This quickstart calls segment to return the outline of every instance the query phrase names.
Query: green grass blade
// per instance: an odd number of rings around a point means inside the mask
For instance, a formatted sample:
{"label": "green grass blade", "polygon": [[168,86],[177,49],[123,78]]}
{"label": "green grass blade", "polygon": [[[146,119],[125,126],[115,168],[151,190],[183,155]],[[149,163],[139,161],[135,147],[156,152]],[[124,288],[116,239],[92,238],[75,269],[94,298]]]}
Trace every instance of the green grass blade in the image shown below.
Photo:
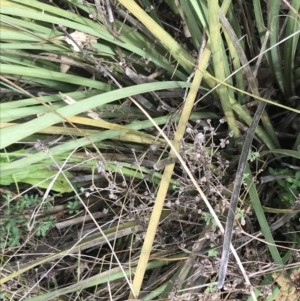
{"label": "green grass blade", "polygon": [[270,46],[273,47],[270,51],[272,63],[271,62],[270,66],[272,69],[277,82],[282,92],[284,92],[284,85],[282,69],[282,62],[280,53],[279,49],[279,45],[275,45],[278,43],[279,39],[280,32],[279,29],[279,19],[280,21],[279,14],[279,10],[281,1],[279,0],[273,0],[267,2],[268,20],[268,28],[270,32]]}
{"label": "green grass blade", "polygon": [[271,254],[275,264],[282,265],[283,265],[283,262],[276,245],[274,239],[263,210],[261,204],[256,188],[254,184],[250,168],[248,164],[246,166],[245,173],[248,177],[245,177],[245,182],[247,185],[248,190],[252,205],[260,225],[260,228],[263,234],[265,239],[268,244],[267,245]]}
{"label": "green grass blade", "polygon": [[[299,38],[300,34],[299,34],[289,39],[284,43],[283,58],[284,66],[283,73],[284,79],[285,93],[288,98],[295,95],[295,57],[297,49],[299,46],[298,41],[299,43]],[[300,18],[298,14],[298,17],[292,8],[289,13],[285,32],[285,36],[287,37],[295,32],[300,30]],[[300,6],[300,0],[295,0],[290,4],[295,10],[299,12]]]}
{"label": "green grass blade", "polygon": [[[76,140],[72,140],[65,143],[61,145],[51,148],[51,155],[56,158],[56,157],[70,152],[79,146],[87,146],[91,144],[91,140],[94,144],[95,143],[116,137],[120,135],[120,131],[107,130],[107,131],[102,132],[89,135],[89,139],[85,138],[81,138]],[[11,175],[23,169],[34,170],[36,167],[36,163],[43,164],[40,166],[49,166],[49,155],[43,152],[39,152],[33,155],[28,155],[24,158],[17,161],[12,162],[8,165],[1,165],[1,177],[6,177]],[[133,123],[125,127],[126,128],[137,131],[149,128],[153,126],[150,120],[146,120],[138,123]],[[191,120],[197,120],[200,118],[216,118],[217,116],[209,114],[202,115],[196,114],[191,115]],[[166,124],[170,118],[169,116],[162,116],[154,119],[157,124],[160,125]],[[179,115],[172,117],[174,121],[178,121],[180,117]]]}
{"label": "green grass blade", "polygon": [[14,131],[19,134],[12,137],[10,128],[6,128],[1,131],[0,147],[1,149],[10,145],[26,137],[31,135],[40,130],[55,124],[64,120],[63,118],[67,118],[87,111],[101,105],[109,103],[116,100],[139,94],[163,89],[180,88],[189,87],[191,84],[184,82],[158,82],[156,83],[150,83],[128,87],[109,92],[83,100],[74,104],[66,106],[60,109],[55,113],[49,113],[37,119],[15,126],[14,127]]}
{"label": "green grass blade", "polygon": [[[47,301],[54,300],[54,298],[67,294],[79,291],[83,289],[88,288],[93,286],[97,286],[112,281],[124,278],[124,272],[127,277],[131,275],[136,271],[136,267],[132,267],[123,271],[118,268],[111,269],[102,273],[96,275],[80,281],[75,284],[60,289],[54,290],[48,293],[38,296],[25,299],[24,301]],[[152,261],[147,264],[146,270],[157,268],[167,264],[167,261]]]}
{"label": "green grass blade", "polygon": [[108,84],[102,83],[98,81],[93,80],[69,74],[64,74],[64,73],[47,70],[39,68],[31,68],[22,66],[18,66],[5,64],[0,64],[1,73],[6,74],[24,76],[28,78],[40,78],[54,81],[58,81],[75,84],[80,86],[83,85],[103,91],[109,91],[113,90],[113,86]]}
{"label": "green grass blade", "polygon": [[[217,0],[212,0],[208,2],[208,8],[209,24],[210,36],[214,38],[210,39],[215,75],[219,80],[223,81],[226,77],[225,69],[224,65],[228,63],[225,61],[224,54],[222,50],[223,43],[221,39],[219,18],[218,15],[219,8]],[[234,137],[240,137],[240,132],[236,124],[235,117],[233,113],[232,108],[229,101],[228,95],[228,91],[227,86],[221,85],[217,90],[222,106],[227,121],[230,129],[234,132]]]}
{"label": "green grass blade", "polygon": [[203,34],[199,25],[191,8],[191,3],[187,1],[184,1],[180,0],[180,4],[184,13],[186,22],[190,33],[194,43],[196,49],[200,49],[202,36]]}
{"label": "green grass blade", "polygon": [[147,13],[137,5],[135,1],[131,0],[119,0],[119,2],[127,8],[139,21],[145,25],[148,29],[165,47],[169,52],[188,73],[191,73],[192,71],[195,59],[176,41],[166,32],[150,17],[149,17]]}

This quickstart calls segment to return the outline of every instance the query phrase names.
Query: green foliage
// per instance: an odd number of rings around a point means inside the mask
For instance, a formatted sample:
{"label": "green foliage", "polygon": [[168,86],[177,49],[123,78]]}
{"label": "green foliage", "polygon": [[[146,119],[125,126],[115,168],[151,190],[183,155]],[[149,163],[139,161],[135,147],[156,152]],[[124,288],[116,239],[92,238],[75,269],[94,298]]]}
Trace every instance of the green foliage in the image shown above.
{"label": "green foliage", "polygon": [[49,216],[36,224],[36,234],[39,236],[45,237],[47,233],[50,229],[55,227],[54,217],[53,216]]}
{"label": "green foliage", "polygon": [[202,215],[206,223],[206,225],[211,225],[212,227],[212,231],[215,231],[217,227],[217,224],[213,217],[210,213],[203,212]]}
{"label": "green foliage", "polygon": [[209,285],[207,289],[208,293],[212,293],[216,291],[216,286],[212,285]]}
{"label": "green foliage", "polygon": [[[20,167],[13,170],[15,171],[11,174],[6,174],[5,169],[10,166],[15,158],[20,156],[25,155],[24,158],[36,157],[36,153],[30,156],[23,150],[19,151],[11,152],[0,152],[0,162],[1,166],[0,181],[0,185],[5,185],[7,186],[12,184],[25,183],[30,184],[37,187],[47,189],[51,185],[52,190],[59,192],[68,192],[73,191],[66,179],[62,173],[58,174],[57,171],[45,168],[40,166],[36,166],[29,168],[24,168]],[[72,174],[66,171],[64,173],[67,177],[71,178]],[[52,184],[53,178],[57,175],[57,176],[56,180]],[[15,160],[17,165],[20,163],[19,160]]]}
{"label": "green foliage", "polygon": [[260,154],[261,153],[257,152],[250,150],[248,154],[247,160],[251,160],[249,161],[252,162],[256,160],[260,155]]}
{"label": "green foliage", "polygon": [[244,226],[246,224],[245,217],[245,210],[243,209],[238,208],[236,212],[236,217],[239,221],[240,220],[241,225]]}
{"label": "green foliage", "polygon": [[80,203],[78,199],[77,198],[76,196],[73,201],[69,201],[67,205],[67,207],[69,210],[69,214],[79,214],[80,212],[79,207]]}
{"label": "green foliage", "polygon": [[244,172],[242,181],[245,185],[245,181],[249,178],[249,173],[245,173]]}
{"label": "green foliage", "polygon": [[[20,245],[20,241],[24,231],[28,231],[27,224],[30,219],[30,212],[29,210],[27,216],[25,211],[32,207],[38,206],[41,201],[40,195],[29,195],[25,194],[20,200],[11,200],[11,193],[3,196],[4,200],[2,206],[3,217],[1,221],[0,228],[0,248],[11,247],[15,247]],[[54,221],[54,217],[49,216],[44,218],[37,220],[34,225],[34,230],[36,231],[36,235],[44,237],[48,231],[55,226]],[[44,203],[44,210],[48,210],[53,209],[49,198],[48,197]]]}
{"label": "green foliage", "polygon": [[209,250],[208,255],[208,257],[216,257],[220,254],[219,253],[216,249],[211,249],[213,250]]}
{"label": "green foliage", "polygon": [[283,201],[289,202],[292,206],[295,202],[296,198],[300,192],[300,171],[296,171],[288,168],[276,168],[278,169],[269,168],[269,170],[270,174],[275,175],[280,175],[287,176],[287,177],[280,179],[276,180],[276,181],[280,187],[279,196],[279,198]]}

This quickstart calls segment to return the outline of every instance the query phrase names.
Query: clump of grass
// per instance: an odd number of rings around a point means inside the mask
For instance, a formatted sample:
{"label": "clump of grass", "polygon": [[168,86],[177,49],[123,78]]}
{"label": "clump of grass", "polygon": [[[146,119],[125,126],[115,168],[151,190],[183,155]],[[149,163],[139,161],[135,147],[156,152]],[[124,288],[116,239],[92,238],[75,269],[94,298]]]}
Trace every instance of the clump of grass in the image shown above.
{"label": "clump of grass", "polygon": [[[14,250],[9,262],[4,262],[0,282],[9,300],[52,300],[63,295],[73,299],[79,298],[128,299],[129,293],[137,292],[135,297],[152,300],[156,298],[188,298],[192,300],[229,297],[212,285],[218,273],[219,255],[217,247],[222,236],[216,220],[226,223],[224,215],[228,209],[242,134],[247,131],[259,100],[269,103],[256,130],[255,145],[261,152],[249,152],[248,163],[236,218],[236,237],[262,230],[267,247],[261,243],[259,249],[265,256],[265,266],[260,256],[247,257],[252,245],[242,246],[237,255],[243,260],[251,285],[268,285],[275,296],[279,289],[265,272],[270,263],[297,262],[290,254],[300,241],[292,221],[287,229],[286,242],[291,249],[280,248],[270,230],[270,224],[282,210],[282,204],[265,197],[267,188],[259,182],[261,172],[271,166],[270,173],[287,177],[273,184],[276,197],[284,201],[286,211],[299,191],[299,174],[279,167],[278,154],[298,160],[299,133],[290,122],[299,111],[294,100],[299,78],[299,0],[293,0],[287,7],[280,1],[223,1],[220,10],[217,1],[137,1],[129,0],[84,2],[72,0],[45,3],[41,1],[3,0],[1,4],[1,92],[3,96],[1,102],[0,185],[14,187],[18,195],[32,184],[28,195],[12,201],[8,194],[3,200],[4,217],[0,226],[0,241],[4,259]],[[234,299],[238,293],[246,300],[250,293],[235,263],[231,260],[226,293]],[[64,197],[46,201],[44,205],[46,217],[39,217],[34,209],[41,204],[41,198],[35,196],[35,186],[47,195],[52,189]],[[204,260],[201,254],[193,257],[194,245],[207,239],[211,249]],[[46,232],[55,225],[51,206],[64,205],[59,217],[61,230]],[[175,145],[187,168],[175,164],[175,170],[168,165],[179,162],[171,151],[171,164],[167,155],[170,145]],[[145,240],[145,232],[151,232],[155,237],[153,245]],[[78,182],[87,193],[84,198],[73,186]],[[183,263],[189,263],[187,274],[181,273]],[[253,70],[248,64],[256,58],[259,62]],[[158,223],[149,223],[152,210]],[[202,197],[194,188],[200,185],[203,191]],[[227,124],[216,121],[226,115]],[[207,226],[210,233],[198,237]],[[211,211],[207,210],[203,200],[208,200]],[[262,272],[256,275],[254,261]],[[144,261],[140,269],[137,261],[142,257]],[[29,236],[28,228],[39,236]],[[150,255],[144,258],[143,246]],[[199,279],[198,271],[206,271]],[[266,72],[269,81],[262,80]],[[35,283],[28,283],[26,279],[34,279]],[[33,148],[38,144],[44,148]]]}

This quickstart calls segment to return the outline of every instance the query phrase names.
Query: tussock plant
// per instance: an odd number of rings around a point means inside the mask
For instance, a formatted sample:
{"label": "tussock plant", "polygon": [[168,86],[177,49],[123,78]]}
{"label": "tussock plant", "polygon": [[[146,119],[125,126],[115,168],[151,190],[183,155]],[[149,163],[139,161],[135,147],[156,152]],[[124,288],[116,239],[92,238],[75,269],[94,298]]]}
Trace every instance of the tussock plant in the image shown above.
{"label": "tussock plant", "polygon": [[216,1],[155,0],[0,0],[0,129],[0,251],[0,300],[36,301],[43,300],[170,300],[174,301],[235,300],[299,300],[300,276],[299,251],[300,163],[300,50],[299,44],[300,24],[300,0],[245,1],[235,0]]}

